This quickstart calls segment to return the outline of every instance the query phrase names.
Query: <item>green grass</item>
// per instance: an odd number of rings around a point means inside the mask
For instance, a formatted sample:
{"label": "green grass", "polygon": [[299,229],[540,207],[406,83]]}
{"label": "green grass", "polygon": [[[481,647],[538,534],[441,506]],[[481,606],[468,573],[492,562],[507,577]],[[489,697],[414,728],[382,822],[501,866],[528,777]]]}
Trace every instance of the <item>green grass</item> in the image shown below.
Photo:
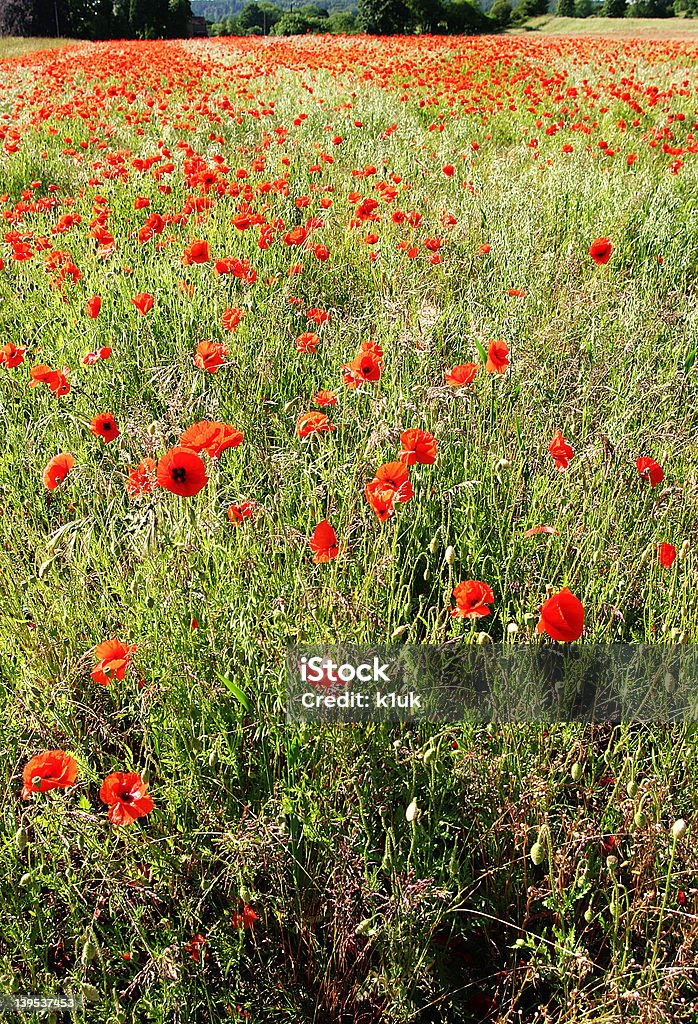
{"label": "green grass", "polygon": [[[472,642],[481,631],[499,643],[535,642],[538,610],[549,588],[570,587],[583,602],[589,643],[697,641],[698,412],[696,379],[698,238],[695,155],[689,152],[696,77],[694,54],[642,46],[612,60],[647,83],[690,80],[691,91],[662,101],[687,121],[673,121],[674,143],[686,149],[680,174],[646,133],[667,126],[666,110],[650,106],[635,129],[626,103],[609,94],[607,45],[592,41],[559,48],[528,39],[449,42],[384,43],[303,41],[262,44],[110,44],[9,80],[1,102],[23,131],[19,151],[2,155],[7,211],[37,179],[75,202],[6,224],[71,252],[83,278],[52,289],[42,256],[15,263],[5,242],[0,283],[2,338],[28,347],[24,366],[0,370],[0,653],[3,771],[0,804],[0,992],[84,991],[95,1000],[78,1020],[170,1022],[235,1020],[235,1006],[262,1022],[460,1022],[490,1019],[534,1022],[695,1021],[696,855],[692,832],[673,843],[672,822],[696,817],[698,750],[692,725],[288,726],[283,708],[283,654],[290,643]],[[179,213],[197,189],[185,183],[179,139],[206,157],[222,152],[230,181],[262,151],[268,166],[251,181],[289,176],[289,194],[253,196],[252,207],[292,225],[322,212],[328,262],[275,243],[266,251],[230,224],[240,199],[222,196],[202,220],[170,225],[144,246],[133,235],[151,211]],[[162,454],[190,424],[206,417],[234,424],[246,433],[243,445],[223,453],[201,494],[185,500],[161,489],[138,502],[123,487],[129,465]],[[400,431],[414,425],[432,431],[440,442],[437,463],[410,469],[416,495],[381,526],[363,497],[364,482],[398,452]],[[114,769],[146,773],[156,803],[153,813],[128,829],[109,825],[99,783]],[[73,751],[80,769],[76,788],[20,800],[22,768],[31,755],[53,747]],[[412,186],[381,211],[379,259],[372,263],[346,197],[391,174]],[[252,287],[180,261],[187,240],[206,237],[214,257],[248,255],[259,276]],[[442,379],[453,364],[476,360],[494,337],[512,349],[506,375],[480,373],[468,394],[453,395]],[[94,645],[114,635],[138,647],[125,679],[102,688],[91,679]],[[338,370],[369,336],[386,352],[382,381],[352,394]],[[491,616],[472,623],[450,617],[452,587],[468,577],[489,582],[495,596]],[[298,440],[295,422],[323,386],[337,390],[334,433]],[[296,353],[293,340],[309,326],[290,298],[331,311],[316,356]],[[102,261],[90,234],[94,194],[105,195],[118,252]],[[326,515],[338,531],[340,558],[314,566],[306,539]],[[476,83],[518,73],[516,112],[492,110]],[[28,388],[28,366],[71,367],[69,396]],[[229,344],[228,364],[212,376],[193,366],[194,346],[205,337]],[[131,160],[156,154],[160,139],[172,150],[171,194]],[[442,264],[406,259],[398,240],[443,236]],[[56,491],[47,492],[40,476],[50,456],[72,451],[76,467]],[[554,65],[580,90],[580,113],[559,112],[570,100],[540,85]],[[558,427],[576,450],[569,470],[558,473],[546,449]],[[122,433],[106,446],[87,429],[93,415],[111,410]],[[642,486],[636,456],[653,455],[665,469],[661,487]],[[460,110],[443,97],[464,68],[474,107]],[[229,116],[220,97],[245,110],[274,98],[274,117]],[[597,268],[587,248],[601,234],[613,239],[613,259]],[[225,517],[229,504],[255,501],[256,513],[236,530]],[[593,130],[545,134],[553,119],[598,121]],[[234,335],[220,329],[221,313],[231,305],[248,311]],[[260,917],[253,930],[233,927],[233,916],[246,901]],[[391,223],[396,207],[424,216],[416,232]],[[154,311],[141,318],[129,300],[140,290],[155,295]],[[104,174],[116,152],[127,152],[128,181]],[[660,540],[681,551],[671,571],[657,564]],[[425,75],[403,103],[391,77],[414,78]],[[62,212],[83,218],[63,235],[50,233]],[[81,357],[106,344],[112,358],[89,368]],[[320,211],[317,184],[334,185],[332,208]],[[206,957],[195,962],[186,943],[203,934]],[[560,535],[523,538],[539,522],[555,526]],[[101,293],[101,316],[88,320],[84,301]],[[386,87],[361,75],[381,60]],[[279,124],[290,129],[285,145],[264,139]],[[319,146],[335,160],[310,174]],[[529,851],[540,836],[546,859],[534,866]],[[583,96],[584,77],[603,93],[599,102]],[[373,162],[377,176],[359,180],[350,172]],[[145,104],[154,94],[169,105],[166,115]],[[613,160],[600,154],[601,137],[619,152]],[[349,67],[336,77],[330,71],[349,51]],[[420,813],[409,823],[404,812],[415,797]],[[450,232],[440,222],[445,210],[458,220]],[[209,106],[185,120],[206,93]],[[31,117],[55,102],[51,119]]]}
{"label": "green grass", "polygon": [[521,28],[509,30],[511,34],[533,31],[548,35],[573,36],[601,36],[609,38],[635,38],[649,40],[698,40],[698,21],[684,17],[661,18],[620,18],[592,17],[584,18],[558,17],[554,15],[543,15],[538,17],[528,19]]}
{"label": "green grass", "polygon": [[23,56],[35,52],[75,45],[75,41],[68,39],[48,37],[47,38],[37,37],[32,38],[7,36],[9,37],[0,37],[0,59],[6,59]]}

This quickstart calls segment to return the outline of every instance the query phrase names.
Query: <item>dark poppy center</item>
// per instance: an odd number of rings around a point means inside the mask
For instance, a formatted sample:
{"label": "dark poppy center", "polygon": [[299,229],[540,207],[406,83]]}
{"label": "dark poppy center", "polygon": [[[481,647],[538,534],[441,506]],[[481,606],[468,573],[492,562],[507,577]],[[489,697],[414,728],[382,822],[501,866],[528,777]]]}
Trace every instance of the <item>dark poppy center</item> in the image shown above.
{"label": "dark poppy center", "polygon": [[186,471],[184,467],[175,467],[172,471],[172,479],[176,482],[182,483],[186,482]]}
{"label": "dark poppy center", "polygon": [[124,792],[119,795],[120,802],[129,803],[133,801],[133,795],[129,792]]}

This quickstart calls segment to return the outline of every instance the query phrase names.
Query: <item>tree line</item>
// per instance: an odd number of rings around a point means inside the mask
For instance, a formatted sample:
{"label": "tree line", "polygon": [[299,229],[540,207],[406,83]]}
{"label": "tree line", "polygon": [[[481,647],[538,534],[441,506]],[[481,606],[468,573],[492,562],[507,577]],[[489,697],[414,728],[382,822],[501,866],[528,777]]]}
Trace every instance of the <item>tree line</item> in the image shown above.
{"label": "tree line", "polygon": [[[211,35],[290,35],[312,33],[348,33],[395,34],[424,33],[475,34],[491,32],[524,22],[529,18],[549,13],[549,0],[520,0],[514,8],[510,0],[495,0],[487,13],[470,0],[358,0],[357,10],[329,10],[314,3],[308,3],[291,10],[282,8],[270,0],[251,0],[238,12],[208,25]],[[0,0],[0,35],[59,36],[93,39],[126,38],[173,38],[187,36],[190,32],[192,13],[189,0]],[[678,14],[698,17],[698,0],[557,0],[556,13],[561,16],[584,18],[593,15],[612,17],[668,17]]]}
{"label": "tree line", "polygon": [[29,36],[57,36],[86,39],[140,38],[144,39],[185,37],[189,34],[191,15],[190,0],[0,0],[0,35]]}

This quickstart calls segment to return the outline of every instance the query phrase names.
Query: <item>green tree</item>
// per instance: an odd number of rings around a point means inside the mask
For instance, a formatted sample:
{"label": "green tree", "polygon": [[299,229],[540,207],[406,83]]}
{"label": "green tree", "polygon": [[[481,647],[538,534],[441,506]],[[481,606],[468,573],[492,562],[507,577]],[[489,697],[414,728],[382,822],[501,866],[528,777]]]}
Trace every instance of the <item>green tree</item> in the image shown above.
{"label": "green tree", "polygon": [[440,0],[407,0],[410,17],[410,26],[412,30],[422,33],[434,33],[445,19],[445,11]]}
{"label": "green tree", "polygon": [[328,22],[328,31],[333,34],[352,34],[357,32],[356,17],[352,11],[334,11],[329,15]]}
{"label": "green tree", "polygon": [[492,32],[492,20],[478,7],[466,0],[453,0],[443,5],[443,15],[446,31],[450,33],[470,35]]}
{"label": "green tree", "polygon": [[404,0],[358,0],[357,23],[361,30],[370,34],[385,35],[402,33],[406,31],[410,21],[410,13]]}
{"label": "green tree", "polygon": [[603,16],[611,18],[622,18],[626,16],[627,10],[626,0],[605,0],[603,7],[601,12]]}
{"label": "green tree", "polygon": [[519,24],[529,18],[544,15],[548,13],[548,0],[520,0],[513,13],[512,20]]}
{"label": "green tree", "polygon": [[560,17],[576,17],[575,0],[558,0],[556,10],[556,14]]}
{"label": "green tree", "polygon": [[495,0],[488,13],[489,18],[494,22],[497,27],[504,28],[511,22],[513,11],[510,0]]}

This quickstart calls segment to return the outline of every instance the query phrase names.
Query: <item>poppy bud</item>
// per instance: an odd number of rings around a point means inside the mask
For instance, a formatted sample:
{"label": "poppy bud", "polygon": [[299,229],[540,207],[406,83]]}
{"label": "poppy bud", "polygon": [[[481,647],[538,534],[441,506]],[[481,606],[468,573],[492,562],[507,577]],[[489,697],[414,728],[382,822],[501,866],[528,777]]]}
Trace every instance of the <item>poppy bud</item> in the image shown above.
{"label": "poppy bud", "polygon": [[519,630],[518,624],[514,622],[507,624],[507,633],[512,636],[517,634]]}
{"label": "poppy bud", "polygon": [[690,541],[687,539],[683,541],[679,550],[679,558],[684,558],[688,553],[690,549]]}
{"label": "poppy bud", "polygon": [[672,835],[675,841],[680,840],[685,834],[687,827],[686,823],[684,819],[677,819],[672,826]]}
{"label": "poppy bud", "polygon": [[454,547],[449,545],[446,549],[444,559],[447,564],[452,567],[455,562],[455,551]]}
{"label": "poppy bud", "polygon": [[409,629],[409,624],[403,624],[395,629],[391,635],[391,639],[397,639],[403,636]]}
{"label": "poppy bud", "polygon": [[540,842],[536,841],[530,849],[530,856],[534,865],[538,866],[542,864],[545,858],[545,853],[544,848]]}
{"label": "poppy bud", "polygon": [[582,768],[581,763],[577,762],[572,765],[571,772],[571,777],[575,783],[579,782],[582,776]]}
{"label": "poppy bud", "polygon": [[594,915],[591,905],[586,910],[584,914],[584,918],[587,923],[591,923],[594,919]]}
{"label": "poppy bud", "polygon": [[19,881],[19,885],[23,887],[30,884],[32,878],[31,873],[25,872],[21,877]]}
{"label": "poppy bud", "polygon": [[492,639],[490,635],[486,632],[482,631],[477,634],[477,644],[483,646],[492,643]]}
{"label": "poppy bud", "polygon": [[664,676],[664,680],[663,681],[665,690],[669,693],[673,693],[676,689],[677,685],[677,681],[671,673],[667,671]]}
{"label": "poppy bud", "polygon": [[645,827],[647,824],[647,816],[642,810],[638,810],[634,816],[634,824],[639,828]]}
{"label": "poppy bud", "polygon": [[638,791],[638,785],[634,780],[630,780],[626,786],[626,790],[627,794],[630,799],[634,799]]}
{"label": "poppy bud", "polygon": [[619,860],[617,856],[613,855],[609,855],[606,859],[606,866],[609,871],[613,872],[617,869],[619,864]]}
{"label": "poppy bud", "polygon": [[92,985],[84,982],[81,987],[82,997],[88,1002],[99,1002],[101,997],[98,989]]}
{"label": "poppy bud", "polygon": [[511,466],[511,460],[504,458],[498,461],[497,466],[498,469],[509,469]]}
{"label": "poppy bud", "polygon": [[435,535],[431,540],[428,546],[428,550],[429,550],[431,554],[435,554],[439,546],[438,535]]}
{"label": "poppy bud", "polygon": [[213,748],[210,753],[208,761],[210,767],[215,767],[218,762],[218,754],[217,749]]}
{"label": "poppy bud", "polygon": [[406,820],[409,822],[413,822],[417,818],[419,811],[418,812],[417,800],[415,797],[410,803],[407,808],[405,814]]}
{"label": "poppy bud", "polygon": [[436,749],[432,746],[428,746],[424,753],[424,763],[426,764],[430,762],[434,758],[436,754]]}
{"label": "poppy bud", "polygon": [[83,946],[81,958],[83,964],[85,965],[94,960],[98,953],[98,948],[92,939],[88,938],[85,942]]}
{"label": "poppy bud", "polygon": [[26,849],[29,844],[29,839],[27,831],[22,827],[20,827],[17,832],[15,838],[15,843],[17,851],[21,853]]}

